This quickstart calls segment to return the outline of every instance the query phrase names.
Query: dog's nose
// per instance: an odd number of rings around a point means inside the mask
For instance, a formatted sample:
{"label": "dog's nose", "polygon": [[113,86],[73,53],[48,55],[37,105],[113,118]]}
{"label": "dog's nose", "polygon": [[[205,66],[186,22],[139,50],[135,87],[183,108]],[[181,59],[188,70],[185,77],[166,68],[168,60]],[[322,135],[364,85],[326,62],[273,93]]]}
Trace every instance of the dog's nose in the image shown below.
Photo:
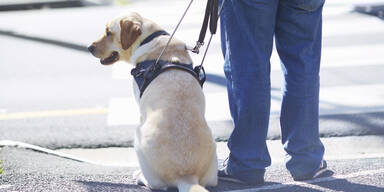
{"label": "dog's nose", "polygon": [[94,45],[92,45],[88,47],[88,49],[91,53],[95,53],[94,52],[96,48]]}

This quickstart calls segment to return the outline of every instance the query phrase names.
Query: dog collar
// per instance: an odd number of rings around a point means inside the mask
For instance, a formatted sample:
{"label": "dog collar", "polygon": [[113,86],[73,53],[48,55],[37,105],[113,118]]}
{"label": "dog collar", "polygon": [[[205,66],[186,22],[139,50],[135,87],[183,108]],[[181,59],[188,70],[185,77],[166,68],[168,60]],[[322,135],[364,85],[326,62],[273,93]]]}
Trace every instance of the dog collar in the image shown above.
{"label": "dog collar", "polygon": [[155,38],[163,35],[169,35],[169,33],[163,30],[159,30],[161,31],[157,31],[153,33],[143,40],[140,45],[141,46],[145,44],[150,42],[151,41]]}
{"label": "dog collar", "polygon": [[183,70],[189,73],[196,78],[200,85],[203,86],[204,81],[200,80],[200,74],[197,73],[192,64],[174,63],[167,61],[159,60],[154,70],[151,70],[151,66],[157,61],[154,60],[146,60],[148,61],[144,61],[137,64],[136,67],[131,70],[131,74],[134,78],[140,90],[140,99],[143,94],[145,90],[152,81],[159,75],[163,72],[169,69],[174,68]]}

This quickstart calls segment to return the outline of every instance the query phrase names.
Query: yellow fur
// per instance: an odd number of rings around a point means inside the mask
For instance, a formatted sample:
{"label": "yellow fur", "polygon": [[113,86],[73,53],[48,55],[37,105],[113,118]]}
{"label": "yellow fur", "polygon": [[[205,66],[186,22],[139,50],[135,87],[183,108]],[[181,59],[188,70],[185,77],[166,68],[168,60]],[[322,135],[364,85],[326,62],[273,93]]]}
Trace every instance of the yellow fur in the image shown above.
{"label": "yellow fur", "polygon": [[[140,99],[138,99],[142,123],[137,129],[134,144],[142,172],[148,186],[154,189],[164,189],[170,187],[179,187],[179,191],[206,191],[203,186],[217,186],[217,164],[216,147],[210,130],[204,117],[205,109],[205,99],[201,87],[194,77],[185,71],[175,69],[164,72],[151,82]],[[140,61],[156,59],[167,42],[169,37],[163,36],[156,38],[142,47],[139,47],[140,42],[155,31],[162,30],[158,25],[151,21],[142,17],[136,13],[118,18],[109,23],[107,27],[115,34],[112,40],[104,35],[101,39],[95,42],[97,52],[95,56],[103,59],[109,56],[113,51],[118,52],[121,60],[130,62],[134,65]],[[123,20],[129,19],[136,23],[141,23],[141,34],[128,49],[121,49],[118,24]],[[185,48],[185,44],[179,40],[173,39],[161,59],[169,61],[178,61],[184,63],[193,63]]]}

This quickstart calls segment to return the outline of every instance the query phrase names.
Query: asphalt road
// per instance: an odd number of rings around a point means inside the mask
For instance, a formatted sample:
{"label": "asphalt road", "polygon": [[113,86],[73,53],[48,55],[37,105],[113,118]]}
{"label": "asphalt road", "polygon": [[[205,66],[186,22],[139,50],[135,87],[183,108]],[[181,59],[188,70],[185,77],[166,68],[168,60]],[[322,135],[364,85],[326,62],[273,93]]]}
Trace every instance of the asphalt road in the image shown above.
{"label": "asphalt road", "polygon": [[[4,161],[3,164],[4,173],[0,176],[0,191],[67,191],[77,192],[84,191],[150,191],[148,188],[136,186],[132,174],[138,167],[107,167],[78,162],[28,150],[9,147],[5,147],[0,150],[0,155]],[[239,192],[252,191],[342,191],[355,192],[359,191],[380,192],[384,190],[384,157],[379,158],[350,159],[340,160],[332,160],[328,161],[328,169],[313,180],[302,182],[294,182],[289,175],[282,163],[276,163],[267,169],[266,176],[266,184],[262,186],[245,186],[221,181],[217,187],[209,188],[210,191],[235,191]]]}
{"label": "asphalt road", "polygon": [[[86,47],[102,33],[105,22],[116,15],[133,10],[153,19],[170,31],[174,26],[173,20],[180,15],[176,10],[183,10],[186,2],[171,0],[174,11],[168,11],[170,4],[152,1],[139,1],[124,7],[101,7],[28,11],[24,12],[0,12],[0,140],[17,140],[53,149],[74,148],[125,147],[132,145],[133,132],[137,124],[137,111],[133,102],[131,90],[130,68],[121,62],[111,67],[103,66],[86,51]],[[384,21],[377,18],[353,12],[351,5],[359,3],[359,0],[335,0],[327,2],[324,12],[324,43],[321,76],[320,127],[321,137],[332,140],[326,149],[335,148],[342,154],[351,149],[378,146],[364,141],[356,148],[349,141],[336,148],[337,137],[356,135],[384,135],[384,77],[381,73],[384,69],[384,35]],[[111,167],[79,162],[30,150],[12,147],[2,147],[0,153],[4,172],[0,176],[0,191],[149,191],[149,189],[135,185],[132,173],[138,167]],[[266,185],[257,187],[243,186],[222,182],[215,188],[210,188],[211,191],[378,191],[384,191],[384,165],[383,150],[377,149],[378,155],[360,153],[360,156],[328,160],[329,170],[316,179],[305,182],[293,182],[281,162],[275,163],[267,170]],[[214,40],[206,61],[206,70],[208,74],[208,81],[204,89],[207,99],[207,118],[217,140],[226,140],[231,132],[232,128],[227,105],[219,39],[218,35]],[[274,51],[271,61],[272,103],[269,139],[278,139],[280,135],[279,117],[281,77],[277,55]],[[189,44],[193,44],[197,37],[204,10],[204,3],[195,3],[176,36]],[[194,62],[198,64],[201,57],[193,55]],[[354,137],[350,140],[358,140],[363,137]]]}
{"label": "asphalt road", "polygon": [[[139,119],[137,109],[132,97],[132,82],[128,65],[119,63],[112,67],[102,65],[86,51],[86,47],[103,32],[104,23],[116,15],[133,10],[151,18],[156,17],[156,21],[170,31],[173,27],[171,20],[178,16],[176,12],[164,12],[158,7],[167,6],[156,1],[137,2],[125,7],[93,7],[83,8],[6,12],[0,13],[0,47],[1,51],[0,64],[0,140],[4,139],[21,141],[55,149],[80,147],[91,148],[114,146],[131,146],[133,133]],[[350,5],[340,0],[326,4],[324,15],[324,39],[323,60],[321,74],[320,131],[322,137],[384,134],[384,77],[381,73],[384,69],[384,57],[380,50],[384,49],[384,22],[374,17],[352,12]],[[208,75],[208,81],[204,88],[207,99],[207,118],[217,140],[226,140],[230,134],[232,129],[225,93],[225,80],[222,69],[222,57],[220,53],[219,37],[215,36],[205,64]],[[274,51],[272,58],[272,104],[269,139],[280,139],[279,111],[280,105],[280,90],[282,77],[279,67],[277,55]],[[176,36],[189,44],[194,42],[199,30],[204,4],[197,2],[193,6]],[[185,2],[171,1],[173,6],[181,10],[185,7]],[[193,55],[194,62],[198,63],[201,57]]]}

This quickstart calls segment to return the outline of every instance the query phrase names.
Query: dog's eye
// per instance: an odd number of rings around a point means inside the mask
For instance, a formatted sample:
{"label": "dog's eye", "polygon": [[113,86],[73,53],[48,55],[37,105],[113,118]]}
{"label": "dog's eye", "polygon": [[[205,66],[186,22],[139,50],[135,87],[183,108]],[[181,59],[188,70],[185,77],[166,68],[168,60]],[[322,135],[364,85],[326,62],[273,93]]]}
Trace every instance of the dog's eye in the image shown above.
{"label": "dog's eye", "polygon": [[109,36],[113,35],[112,34],[112,32],[108,31],[106,31],[106,35]]}

